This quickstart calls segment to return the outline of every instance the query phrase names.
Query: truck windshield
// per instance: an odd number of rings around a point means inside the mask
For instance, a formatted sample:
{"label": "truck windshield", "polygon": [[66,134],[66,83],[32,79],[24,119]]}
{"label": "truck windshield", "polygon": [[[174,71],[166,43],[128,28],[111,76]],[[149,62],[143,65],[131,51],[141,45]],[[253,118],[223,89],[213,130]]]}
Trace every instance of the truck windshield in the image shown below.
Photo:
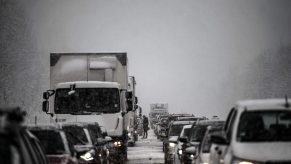
{"label": "truck windshield", "polygon": [[247,111],[241,114],[240,121],[238,128],[237,136],[237,140],[241,142],[264,142],[287,141],[291,141],[291,111],[268,110],[264,111]]}
{"label": "truck windshield", "polygon": [[74,93],[69,95],[70,89],[68,88],[64,88],[60,89],[56,89],[55,103],[55,113],[58,114],[83,114],[106,113],[114,113],[119,112],[120,106],[119,90],[115,88],[76,88]]}

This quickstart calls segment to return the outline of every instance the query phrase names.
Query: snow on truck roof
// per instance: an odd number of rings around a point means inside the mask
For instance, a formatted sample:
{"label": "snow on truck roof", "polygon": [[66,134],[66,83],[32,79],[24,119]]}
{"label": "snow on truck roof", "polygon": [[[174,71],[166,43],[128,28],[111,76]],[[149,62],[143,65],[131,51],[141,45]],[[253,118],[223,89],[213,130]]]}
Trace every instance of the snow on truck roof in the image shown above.
{"label": "snow on truck roof", "polygon": [[[290,107],[286,107],[286,100],[284,99],[259,99],[257,100],[248,100],[240,101],[236,103],[236,107],[238,107],[238,109],[247,110],[266,110],[283,109],[291,109]],[[290,105],[291,101],[291,100],[287,100],[287,101]]]}
{"label": "snow on truck roof", "polygon": [[64,82],[56,84],[56,88],[70,88],[70,85],[75,84],[76,84],[76,88],[94,88],[98,87],[103,88],[116,88],[120,89],[120,84],[116,82],[111,82],[95,81],[76,81],[72,82]]}

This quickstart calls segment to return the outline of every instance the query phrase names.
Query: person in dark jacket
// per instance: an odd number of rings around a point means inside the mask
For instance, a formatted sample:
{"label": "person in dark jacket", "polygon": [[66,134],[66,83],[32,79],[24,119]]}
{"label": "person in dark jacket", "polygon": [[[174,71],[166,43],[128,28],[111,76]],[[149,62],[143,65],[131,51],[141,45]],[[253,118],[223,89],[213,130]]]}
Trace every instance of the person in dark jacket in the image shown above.
{"label": "person in dark jacket", "polygon": [[147,138],[148,136],[148,132],[147,131],[149,130],[148,126],[149,122],[147,117],[144,115],[143,118],[143,129],[144,131],[143,138]]}

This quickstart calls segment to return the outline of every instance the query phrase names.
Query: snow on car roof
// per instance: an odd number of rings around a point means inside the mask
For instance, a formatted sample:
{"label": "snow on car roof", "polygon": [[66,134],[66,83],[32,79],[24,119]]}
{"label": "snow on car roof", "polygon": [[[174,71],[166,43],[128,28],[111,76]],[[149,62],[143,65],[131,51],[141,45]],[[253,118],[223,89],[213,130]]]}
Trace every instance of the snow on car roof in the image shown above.
{"label": "snow on car roof", "polygon": [[[285,103],[286,103],[285,99],[259,99],[257,100],[246,100],[237,102],[236,106],[237,106],[239,110],[241,106],[241,110],[266,110],[283,109],[290,109],[290,107],[288,108],[285,107]],[[289,100],[289,104],[290,102],[291,100]]]}
{"label": "snow on car roof", "polygon": [[61,128],[56,124],[29,124],[25,126],[30,130],[58,130]]}
{"label": "snow on car roof", "polygon": [[185,125],[184,124],[183,129],[187,129],[192,127],[192,125]]}
{"label": "snow on car roof", "polygon": [[120,88],[120,84],[116,82],[112,82],[96,81],[75,81],[73,82],[66,82],[58,83],[56,86],[56,88],[70,88],[70,85],[75,84],[76,84],[76,88],[96,88],[96,84],[98,87],[105,88]]}
{"label": "snow on car roof", "polygon": [[173,123],[173,125],[184,124],[192,124],[196,121],[173,121],[172,125]]}

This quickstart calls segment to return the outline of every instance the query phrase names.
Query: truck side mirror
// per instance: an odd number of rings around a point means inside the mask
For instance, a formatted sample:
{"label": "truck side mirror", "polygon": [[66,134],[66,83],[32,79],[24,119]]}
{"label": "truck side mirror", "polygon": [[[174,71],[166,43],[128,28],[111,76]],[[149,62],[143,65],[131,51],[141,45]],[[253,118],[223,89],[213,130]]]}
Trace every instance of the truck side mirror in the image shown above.
{"label": "truck side mirror", "polygon": [[138,99],[135,95],[135,104],[137,104],[138,103]]}
{"label": "truck side mirror", "polygon": [[46,101],[43,101],[42,107],[42,111],[46,113],[48,113],[49,109],[49,101],[45,100]]}
{"label": "truck side mirror", "polygon": [[131,100],[127,100],[127,111],[132,111],[133,109],[133,104]]}
{"label": "truck side mirror", "polygon": [[125,95],[126,99],[132,99],[132,92],[125,92]]}
{"label": "truck side mirror", "polygon": [[44,92],[43,95],[43,99],[48,100],[49,98],[49,92]]}
{"label": "truck side mirror", "polygon": [[50,96],[54,95],[55,93],[55,91],[53,90],[47,90],[47,91],[43,93],[43,99],[48,100]]}

